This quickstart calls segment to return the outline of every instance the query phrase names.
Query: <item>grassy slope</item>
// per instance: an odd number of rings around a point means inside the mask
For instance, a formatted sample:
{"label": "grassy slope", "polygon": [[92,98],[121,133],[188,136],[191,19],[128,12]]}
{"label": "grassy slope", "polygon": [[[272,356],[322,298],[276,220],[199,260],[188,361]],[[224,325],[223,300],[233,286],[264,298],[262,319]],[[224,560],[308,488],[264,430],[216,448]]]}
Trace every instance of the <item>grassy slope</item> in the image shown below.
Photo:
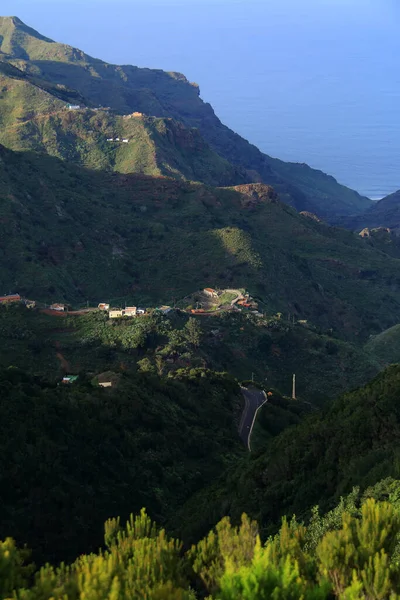
{"label": "grassy slope", "polygon": [[[200,180],[209,185],[226,185],[246,182],[245,171],[234,167],[212,150],[195,129],[189,129],[171,119],[144,117],[127,119],[110,112],[89,110],[75,112],[67,111],[64,100],[54,97],[54,91],[32,84],[28,79],[11,77],[6,73],[1,74],[0,62],[1,109],[0,114],[0,143],[17,150],[32,150],[50,154],[89,168],[113,170],[127,173],[132,171],[154,175],[169,175],[179,179]],[[118,143],[109,144],[107,138],[129,138],[129,144]]]}
{"label": "grassy slope", "polygon": [[288,311],[327,328],[332,327],[348,337],[363,336],[385,329],[398,322],[400,317],[400,295],[395,284],[398,277],[398,261],[372,248],[357,236],[343,230],[335,230],[297,214],[294,210],[277,201],[270,188],[254,185],[237,189],[214,189],[164,178],[101,173],[80,169],[50,157],[13,153],[1,148],[0,179],[1,280],[4,291],[12,288],[38,299],[64,299],[79,302],[124,298],[147,302],[169,301],[208,285],[223,287],[246,288],[262,297],[269,311]]}
{"label": "grassy slope", "polygon": [[[215,115],[211,106],[200,99],[198,85],[189,83],[182,74],[125,66],[114,66],[92,58],[80,51],[65,45],[52,42],[28,28],[18,20],[2,18],[0,22],[0,34],[4,37],[0,47],[8,61],[32,77],[46,81],[52,85],[59,84],[78,91],[86,100],[88,106],[109,106],[122,115],[137,111],[159,117],[172,117],[190,127],[197,127],[204,138],[220,155],[238,167],[247,169],[247,181],[261,180],[277,186],[284,200],[301,210],[308,210],[329,217],[338,214],[351,214],[368,208],[371,202],[339,184],[334,179],[303,165],[296,165],[282,162],[264,155],[255,147],[223,125]],[[195,176],[201,179],[201,171]],[[10,147],[14,147],[10,137]]]}
{"label": "grassy slope", "polygon": [[365,351],[370,354],[370,356],[375,358],[382,366],[385,366],[396,363],[400,363],[400,325],[396,325],[379,334],[371,337],[364,347]]}

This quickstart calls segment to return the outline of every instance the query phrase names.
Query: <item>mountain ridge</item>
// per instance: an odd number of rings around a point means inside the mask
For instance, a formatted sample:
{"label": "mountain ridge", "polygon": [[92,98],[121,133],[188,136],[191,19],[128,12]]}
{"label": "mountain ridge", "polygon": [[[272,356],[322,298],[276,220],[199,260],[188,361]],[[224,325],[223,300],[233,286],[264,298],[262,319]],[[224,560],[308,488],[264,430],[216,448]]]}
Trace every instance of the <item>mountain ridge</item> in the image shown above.
{"label": "mountain ridge", "polygon": [[[51,41],[25,26],[18,20],[13,25],[11,33],[9,20],[0,21],[0,35],[3,39],[0,49],[11,50],[15,46],[14,54],[4,55],[6,62],[26,73],[27,78],[39,79],[60,90],[60,86],[75,92],[91,107],[108,106],[119,115],[141,112],[154,117],[171,117],[187,127],[197,127],[201,135],[214,151],[233,165],[245,171],[250,181],[261,181],[275,187],[283,200],[297,209],[315,213],[327,219],[338,214],[349,215],[368,208],[371,201],[337,183],[335,179],[305,165],[280,161],[263,154],[257,148],[223,125],[214,112],[210,104],[202,101],[198,84],[190,83],[183,74],[130,66],[109,65],[99,59],[93,59],[83,52],[66,45]],[[0,142],[5,143],[12,149],[16,149],[12,140],[0,138]],[[31,112],[33,105],[30,101],[29,105]],[[0,112],[2,109],[2,102],[0,98]],[[25,58],[20,57],[25,51]],[[7,94],[3,101],[7,102]]]}
{"label": "mountain ridge", "polygon": [[360,230],[364,228],[389,228],[397,233],[400,231],[400,190],[397,190],[373,204],[368,210],[361,214],[357,214],[349,217],[343,217],[336,222],[341,225],[353,230]]}

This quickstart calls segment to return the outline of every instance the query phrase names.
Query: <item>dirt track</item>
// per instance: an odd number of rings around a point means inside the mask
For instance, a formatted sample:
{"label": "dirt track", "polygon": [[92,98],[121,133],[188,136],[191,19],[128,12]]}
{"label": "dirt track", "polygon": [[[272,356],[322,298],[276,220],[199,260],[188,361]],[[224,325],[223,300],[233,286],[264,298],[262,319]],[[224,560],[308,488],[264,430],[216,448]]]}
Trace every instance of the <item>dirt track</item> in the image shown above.
{"label": "dirt track", "polygon": [[57,359],[60,361],[60,365],[64,373],[69,373],[71,372],[71,368],[70,364],[63,355],[60,351],[60,343],[61,342],[57,341],[55,343],[55,347],[57,351],[56,354]]}
{"label": "dirt track", "polygon": [[66,317],[72,315],[78,316],[81,315],[88,314],[86,313],[91,312],[95,309],[85,309],[78,311],[60,311],[49,309],[40,309],[41,314],[46,314],[51,316]]}

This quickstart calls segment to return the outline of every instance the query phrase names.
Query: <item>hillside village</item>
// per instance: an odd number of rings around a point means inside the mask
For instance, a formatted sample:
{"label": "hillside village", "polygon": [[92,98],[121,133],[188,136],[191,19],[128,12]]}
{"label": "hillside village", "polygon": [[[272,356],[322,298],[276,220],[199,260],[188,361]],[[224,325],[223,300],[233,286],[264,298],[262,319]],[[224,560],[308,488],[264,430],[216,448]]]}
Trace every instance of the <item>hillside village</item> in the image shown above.
{"label": "hillside village", "polygon": [[95,307],[75,308],[66,303],[53,303],[49,305],[29,299],[24,298],[17,293],[0,296],[0,306],[12,303],[20,303],[31,309],[36,308],[54,314],[80,314],[97,310],[106,312],[109,319],[134,318],[146,315],[155,310],[165,315],[174,310],[178,310],[193,315],[211,316],[217,312],[232,310],[239,311],[249,311],[258,316],[264,316],[258,309],[258,303],[245,290],[233,289],[218,290],[208,287],[184,298],[174,303],[174,306],[166,305],[142,308],[135,306],[113,307],[107,302],[101,302]]}
{"label": "hillside village", "polygon": [[[225,289],[221,290],[207,287],[192,294],[178,301],[174,301],[174,305],[161,305],[154,307],[141,308],[134,305],[116,306],[109,302],[101,302],[94,306],[75,307],[68,304],[59,302],[48,304],[25,298],[20,293],[10,293],[0,297],[0,307],[3,306],[19,304],[48,316],[59,317],[78,317],[98,313],[106,314],[109,322],[150,317],[155,314],[168,315],[173,312],[177,316],[185,314],[192,316],[205,317],[217,316],[227,312],[249,312],[256,316],[264,316],[258,310],[258,304],[245,290],[233,289]],[[76,372],[62,353],[60,343],[58,339],[54,342],[57,357],[61,365],[62,374],[59,380],[59,384],[68,385],[76,383],[78,379]],[[97,385],[104,388],[116,386],[112,373],[104,377],[96,378]],[[167,364],[176,361],[176,352],[165,358]],[[217,329],[211,331],[211,335],[217,339],[221,332]]]}

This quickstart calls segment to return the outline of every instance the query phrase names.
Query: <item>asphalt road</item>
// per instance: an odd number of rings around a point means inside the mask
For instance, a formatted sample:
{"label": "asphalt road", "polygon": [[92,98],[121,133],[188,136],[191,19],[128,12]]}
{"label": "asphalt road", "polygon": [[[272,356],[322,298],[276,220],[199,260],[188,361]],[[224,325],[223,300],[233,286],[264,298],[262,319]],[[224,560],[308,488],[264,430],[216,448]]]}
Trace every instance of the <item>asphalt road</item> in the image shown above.
{"label": "asphalt road", "polygon": [[242,440],[251,452],[250,442],[252,431],[258,410],[263,404],[267,402],[267,397],[264,391],[259,390],[255,388],[243,388],[242,386],[241,390],[245,400],[245,406],[242,415],[239,427],[239,434]]}

